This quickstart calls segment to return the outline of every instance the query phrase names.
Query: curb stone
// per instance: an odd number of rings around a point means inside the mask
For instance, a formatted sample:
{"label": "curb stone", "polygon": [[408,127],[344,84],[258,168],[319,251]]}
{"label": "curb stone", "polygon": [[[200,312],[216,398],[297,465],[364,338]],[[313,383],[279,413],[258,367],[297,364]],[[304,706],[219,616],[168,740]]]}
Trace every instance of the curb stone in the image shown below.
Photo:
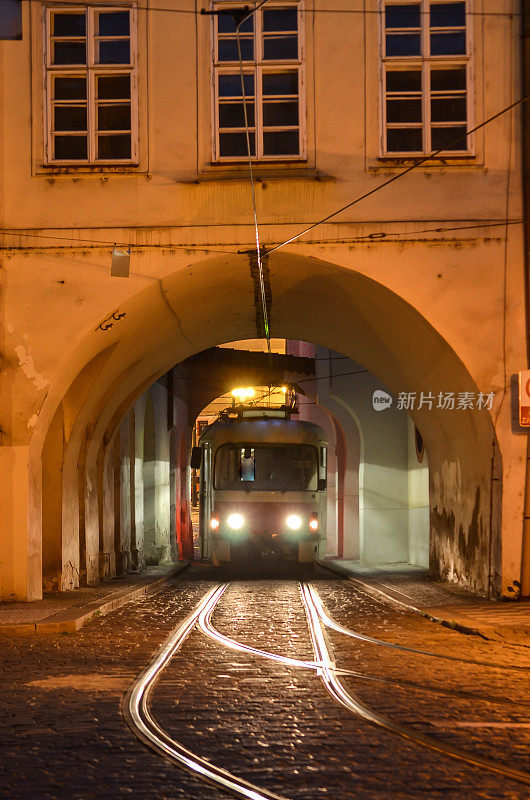
{"label": "curb stone", "polygon": [[14,623],[0,624],[0,634],[16,634],[20,635],[43,634],[74,633],[92,619],[111,613],[129,602],[148,594],[154,589],[158,588],[186,569],[191,562],[187,561],[178,564],[164,575],[137,587],[132,587],[112,593],[95,601],[54,613],[35,622]]}
{"label": "curb stone", "polygon": [[332,562],[318,561],[319,565],[359,585],[365,591],[373,596],[382,598],[394,605],[404,608],[425,618],[430,621],[466,635],[477,636],[487,641],[491,641],[522,646],[520,642],[511,641],[503,636],[501,632],[487,626],[480,628],[470,626],[453,619],[448,619],[421,609],[402,601],[364,581],[358,577],[354,577],[348,569]]}

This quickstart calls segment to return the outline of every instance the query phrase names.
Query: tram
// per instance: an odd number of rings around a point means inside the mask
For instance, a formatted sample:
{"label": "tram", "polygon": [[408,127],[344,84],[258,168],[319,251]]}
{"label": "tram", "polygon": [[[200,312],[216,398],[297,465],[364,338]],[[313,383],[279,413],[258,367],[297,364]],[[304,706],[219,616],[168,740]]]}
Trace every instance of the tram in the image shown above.
{"label": "tram", "polygon": [[287,406],[268,408],[238,406],[228,409],[212,424],[206,428],[192,454],[191,467],[200,469],[199,504],[201,555],[218,565],[244,559],[273,558],[304,563],[312,562],[324,556],[326,545],[326,493],[327,444],[325,431],[317,425],[291,418],[292,410]]}

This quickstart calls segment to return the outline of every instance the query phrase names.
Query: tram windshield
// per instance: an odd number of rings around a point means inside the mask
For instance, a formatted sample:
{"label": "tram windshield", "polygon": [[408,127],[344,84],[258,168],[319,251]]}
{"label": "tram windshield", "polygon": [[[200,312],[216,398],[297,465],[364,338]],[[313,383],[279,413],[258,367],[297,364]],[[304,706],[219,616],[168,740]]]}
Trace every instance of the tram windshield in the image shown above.
{"label": "tram windshield", "polygon": [[225,444],[218,449],[215,458],[215,488],[219,490],[272,491],[316,491],[318,484],[317,448],[309,445],[293,444],[270,445],[262,444],[237,445]]}

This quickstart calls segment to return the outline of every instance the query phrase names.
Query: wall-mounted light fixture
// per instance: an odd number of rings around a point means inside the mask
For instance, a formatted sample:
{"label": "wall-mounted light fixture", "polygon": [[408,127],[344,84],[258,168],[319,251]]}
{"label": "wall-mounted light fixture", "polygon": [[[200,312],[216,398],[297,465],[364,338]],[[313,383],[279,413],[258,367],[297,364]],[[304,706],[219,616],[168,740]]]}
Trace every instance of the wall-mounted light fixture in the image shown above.
{"label": "wall-mounted light fixture", "polygon": [[129,277],[130,259],[130,246],[128,250],[119,250],[115,245],[112,252],[111,275],[113,277]]}

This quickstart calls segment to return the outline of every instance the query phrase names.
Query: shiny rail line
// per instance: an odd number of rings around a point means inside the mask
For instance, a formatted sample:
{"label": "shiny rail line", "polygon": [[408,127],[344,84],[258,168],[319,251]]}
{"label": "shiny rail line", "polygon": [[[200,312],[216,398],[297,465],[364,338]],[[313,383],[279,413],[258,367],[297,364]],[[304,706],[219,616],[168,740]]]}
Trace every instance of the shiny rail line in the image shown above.
{"label": "shiny rail line", "polygon": [[530,785],[530,774],[501,763],[475,755],[469,752],[445,744],[432,737],[417,731],[413,728],[395,722],[364,705],[343,685],[336,674],[334,662],[327,645],[324,631],[328,621],[333,622],[325,612],[317,592],[311,585],[301,584],[301,592],[308,619],[315,654],[322,667],[322,679],[329,694],[339,703],[351,711],[369,722],[401,736],[421,746],[450,757]]}
{"label": "shiny rail line", "polygon": [[218,584],[207,592],[195,608],[172,633],[147,667],[130,687],[124,699],[123,709],[125,717],[131,729],[142,742],[180,767],[186,769],[202,780],[214,785],[236,797],[252,800],[287,800],[287,798],[262,789],[211,763],[182,745],[159,726],[149,710],[149,701],[154,687],[162,672],[190,634],[196,628],[218,644],[231,649],[270,660],[295,668],[313,670],[321,678],[327,691],[334,700],[364,720],[440,754],[530,785],[530,774],[503,764],[448,745],[411,727],[395,722],[365,705],[341,682],[341,678],[379,679],[356,671],[342,669],[336,666],[325,632],[327,628],[362,641],[428,656],[438,655],[389,643],[360,634],[337,623],[328,613],[313,585],[305,583],[300,584],[301,599],[305,610],[315,657],[313,662],[269,652],[240,642],[218,631],[212,623],[212,614],[229,584]]}
{"label": "shiny rail line", "polygon": [[[290,666],[311,669],[318,671],[321,667],[317,661],[311,662],[280,655],[249,646],[219,632],[213,625],[211,618],[215,609],[203,610],[198,621],[199,626],[204,633],[223,645],[231,649],[246,652]],[[519,708],[522,702],[506,698],[494,698],[467,691],[450,690],[439,687],[419,685],[411,681],[400,680],[367,674],[356,670],[351,670],[334,667],[334,671],[337,675],[348,676],[367,681],[386,683],[404,688],[411,688],[434,694],[471,699],[504,705],[513,705]],[[425,652],[390,644],[355,632],[340,626],[340,631],[352,636],[372,643],[386,645],[414,653],[432,655]],[[324,611],[323,619],[328,626],[334,628],[336,623],[328,624],[332,618]],[[435,657],[439,654],[431,654]]]}
{"label": "shiny rail line", "polygon": [[[289,665],[316,670],[333,699],[363,719],[411,741],[416,744],[457,760],[500,774],[526,784],[530,784],[530,774],[489,759],[482,758],[462,749],[446,745],[435,738],[393,721],[362,704],[340,681],[339,676],[348,676],[366,679],[371,677],[354,671],[344,670],[336,666],[325,640],[324,628],[328,627],[362,640],[368,639],[371,643],[385,645],[389,643],[359,634],[336,623],[326,611],[316,589],[309,584],[302,583],[300,587],[316,657],[315,662],[303,661],[256,649],[228,637],[216,630],[211,621],[214,605],[202,614],[202,631],[218,642],[233,649],[254,654]],[[396,649],[432,656],[438,655],[395,645]]]}
{"label": "shiny rail line", "polygon": [[[356,590],[373,601],[384,607],[388,607],[388,601],[418,615],[431,621],[438,622],[435,618],[414,606],[403,602],[381,591],[375,587],[370,586],[380,597],[375,597],[364,583],[351,577],[347,579],[354,584]],[[420,650],[410,649],[407,652],[412,652],[451,661],[455,661],[472,665],[507,671],[530,671],[528,666],[495,664],[478,660]],[[373,638],[353,631],[343,626],[339,626],[342,633],[366,641],[397,649],[408,650],[405,647]],[[338,624],[333,620],[329,626],[339,631]],[[379,584],[388,588],[385,584]]]}
{"label": "shiny rail line", "polygon": [[[390,642],[351,630],[337,622],[324,608],[321,599],[315,590],[314,595],[315,602],[319,609],[319,615],[326,626],[338,632],[355,639],[369,643],[405,652],[421,655],[434,658],[494,669],[513,671],[528,671],[528,667],[516,665],[506,665],[465,658],[457,656],[408,647]],[[410,610],[420,612],[412,606],[408,606],[400,601],[395,601]],[[368,592],[364,592],[369,598],[374,599]],[[375,601],[384,605],[380,599]]]}
{"label": "shiny rail line", "polygon": [[196,607],[170,635],[147,668],[130,687],[124,698],[123,707],[124,716],[134,734],[145,744],[180,767],[189,771],[201,779],[245,800],[288,800],[284,797],[260,788],[212,764],[205,759],[186,748],[164,731],[152,716],[149,709],[149,699],[157,680],[164,669],[195,627],[202,612],[216,606],[228,584],[224,584],[215,587],[206,594]]}

